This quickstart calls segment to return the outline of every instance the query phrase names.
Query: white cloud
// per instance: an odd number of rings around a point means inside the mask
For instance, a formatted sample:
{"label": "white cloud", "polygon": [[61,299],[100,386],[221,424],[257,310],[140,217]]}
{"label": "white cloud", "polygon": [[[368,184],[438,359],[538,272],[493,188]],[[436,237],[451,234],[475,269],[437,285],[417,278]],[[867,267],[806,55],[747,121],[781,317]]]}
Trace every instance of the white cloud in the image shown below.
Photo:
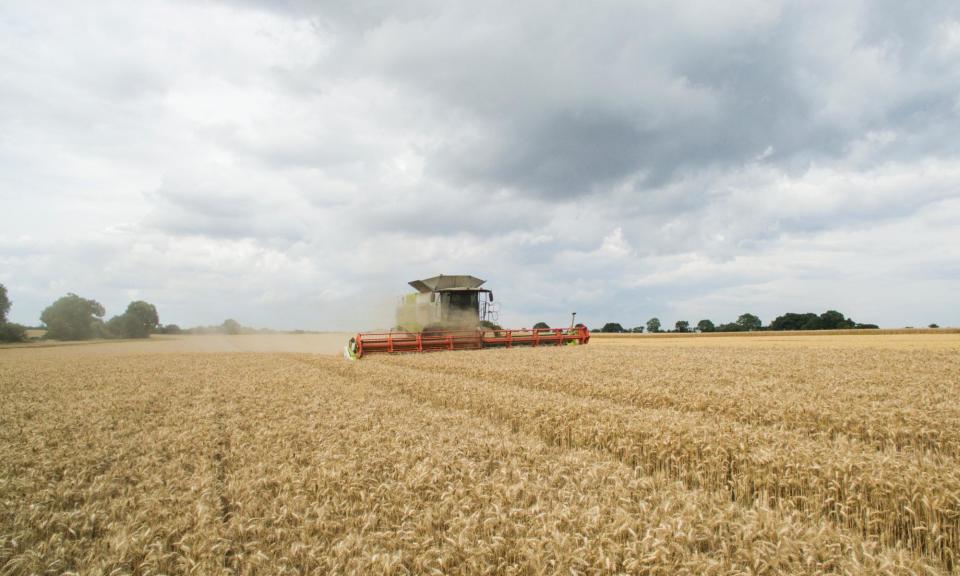
{"label": "white cloud", "polygon": [[609,235],[605,236],[597,254],[599,256],[608,256],[614,258],[620,258],[629,256],[634,252],[628,241],[625,239],[621,228],[617,226]]}

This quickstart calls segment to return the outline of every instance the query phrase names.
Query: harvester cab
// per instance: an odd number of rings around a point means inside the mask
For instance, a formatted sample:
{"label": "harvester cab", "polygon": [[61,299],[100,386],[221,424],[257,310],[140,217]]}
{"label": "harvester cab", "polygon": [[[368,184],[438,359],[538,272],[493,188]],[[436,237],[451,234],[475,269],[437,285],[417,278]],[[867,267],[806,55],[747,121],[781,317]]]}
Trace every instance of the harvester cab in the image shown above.
{"label": "harvester cab", "polygon": [[402,297],[397,309],[397,330],[414,332],[453,329],[474,329],[482,327],[489,327],[497,320],[498,314],[492,291],[481,287],[486,281],[467,275],[445,276],[441,275],[422,280],[414,280],[408,284],[418,291]]}
{"label": "harvester cab", "polygon": [[485,281],[469,275],[441,275],[408,283],[418,291],[402,297],[396,310],[396,329],[386,332],[359,333],[349,340],[343,354],[349,359],[357,359],[371,353],[396,353],[478,349],[496,347],[571,345],[588,343],[590,335],[586,327],[573,325],[569,328],[544,328],[505,330],[496,325],[499,313],[491,290],[482,287]]}

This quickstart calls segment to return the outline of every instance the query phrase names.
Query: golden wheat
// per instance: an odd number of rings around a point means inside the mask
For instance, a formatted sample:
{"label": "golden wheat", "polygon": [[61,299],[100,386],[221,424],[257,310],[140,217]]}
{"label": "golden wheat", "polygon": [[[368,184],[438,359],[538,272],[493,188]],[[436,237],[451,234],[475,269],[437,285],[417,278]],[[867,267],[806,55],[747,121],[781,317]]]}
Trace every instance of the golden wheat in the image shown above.
{"label": "golden wheat", "polygon": [[950,573],[960,550],[960,469],[957,465],[960,382],[960,338],[944,334],[934,345],[920,344],[910,335],[856,339],[824,336],[815,343],[726,338],[677,347],[676,339],[552,350],[503,350],[365,359],[356,363],[305,354],[143,354],[20,349],[0,351],[0,573],[239,573],[528,574],[575,573]]}

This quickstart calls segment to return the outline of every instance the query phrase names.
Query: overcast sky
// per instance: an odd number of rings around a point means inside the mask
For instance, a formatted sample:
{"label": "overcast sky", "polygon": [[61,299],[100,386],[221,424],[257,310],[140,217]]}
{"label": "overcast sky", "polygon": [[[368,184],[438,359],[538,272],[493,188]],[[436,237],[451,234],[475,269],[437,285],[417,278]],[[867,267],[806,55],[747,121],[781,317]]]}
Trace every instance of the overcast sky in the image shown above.
{"label": "overcast sky", "polygon": [[793,2],[473,2],[425,1],[49,2],[31,0],[0,3],[0,279],[13,301],[11,320],[35,326],[44,307],[68,291],[99,300],[113,316],[136,298],[155,303],[163,323],[214,324],[232,316],[245,325],[313,329],[363,329],[389,324],[390,306],[409,280],[440,274],[472,274],[485,279],[501,302],[501,322],[516,327],[542,320],[559,326],[575,311],[591,327],[613,320],[632,327],[650,318],[727,321],[752,311],[766,323],[781,313],[837,309],[856,320],[887,326],[960,323],[960,2]]}

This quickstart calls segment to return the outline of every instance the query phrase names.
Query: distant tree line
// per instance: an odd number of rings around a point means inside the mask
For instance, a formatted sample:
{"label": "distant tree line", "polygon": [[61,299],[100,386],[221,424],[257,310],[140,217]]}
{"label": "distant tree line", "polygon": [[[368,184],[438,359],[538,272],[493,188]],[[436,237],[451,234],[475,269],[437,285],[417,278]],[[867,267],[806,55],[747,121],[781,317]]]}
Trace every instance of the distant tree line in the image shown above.
{"label": "distant tree line", "polygon": [[[274,333],[269,329],[257,329],[244,326],[235,319],[227,319],[222,324],[184,329],[175,324],[161,325],[157,309],[153,304],[140,300],[131,302],[123,313],[104,321],[106,311],[104,306],[95,300],[85,298],[73,293],[67,293],[42,311],[40,329],[46,330],[43,339],[60,340],[111,339],[120,338],[148,338],[153,334],[221,334],[228,335]],[[12,304],[8,297],[6,288],[0,283],[0,342],[18,342],[27,340],[28,327],[13,323],[7,322],[7,314]]]}
{"label": "distant tree line", "polygon": [[85,298],[69,292],[42,311],[40,319],[47,331],[43,338],[59,340],[82,340],[94,338],[147,338],[160,327],[158,311],[154,305],[141,300],[131,302],[123,314],[114,316],[107,321],[103,321],[106,311],[102,304],[92,299]]}
{"label": "distant tree line", "polygon": [[[81,297],[73,293],[68,293],[43,310],[40,318],[42,327],[45,331],[43,338],[59,340],[82,340],[94,338],[147,338],[160,327],[158,313],[154,305],[144,301],[131,302],[124,313],[104,321],[105,309],[99,302]],[[8,297],[6,288],[0,284],[0,341],[14,342],[27,340],[27,326],[7,322],[7,314],[12,304]]]}
{"label": "distant tree line", "polygon": [[221,334],[228,335],[251,334],[261,334],[276,333],[277,331],[266,328],[255,328],[244,326],[234,319],[227,319],[221,325],[201,326],[179,330],[179,326],[176,333],[191,334]]}
{"label": "distant tree line", "polygon": [[693,328],[688,320],[676,320],[673,330],[663,328],[660,319],[656,317],[649,319],[644,326],[638,326],[628,330],[618,323],[610,322],[603,325],[599,332],[604,333],[641,333],[645,331],[649,333],[730,332],[809,330],[862,329],[878,329],[877,324],[857,323],[836,310],[829,310],[821,314],[809,313],[787,313],[778,317],[767,326],[763,326],[761,319],[756,315],[749,313],[741,314],[735,322],[716,324],[711,319],[702,319]]}
{"label": "distant tree line", "polygon": [[[255,328],[242,325],[241,323],[231,318],[218,325],[197,326],[189,328],[182,328],[175,324],[170,324],[164,325],[158,328],[157,333],[170,335],[189,334],[214,334],[229,335],[252,334],[269,334],[278,333],[278,331],[267,328]],[[308,333],[302,330],[285,331],[285,333]]]}

